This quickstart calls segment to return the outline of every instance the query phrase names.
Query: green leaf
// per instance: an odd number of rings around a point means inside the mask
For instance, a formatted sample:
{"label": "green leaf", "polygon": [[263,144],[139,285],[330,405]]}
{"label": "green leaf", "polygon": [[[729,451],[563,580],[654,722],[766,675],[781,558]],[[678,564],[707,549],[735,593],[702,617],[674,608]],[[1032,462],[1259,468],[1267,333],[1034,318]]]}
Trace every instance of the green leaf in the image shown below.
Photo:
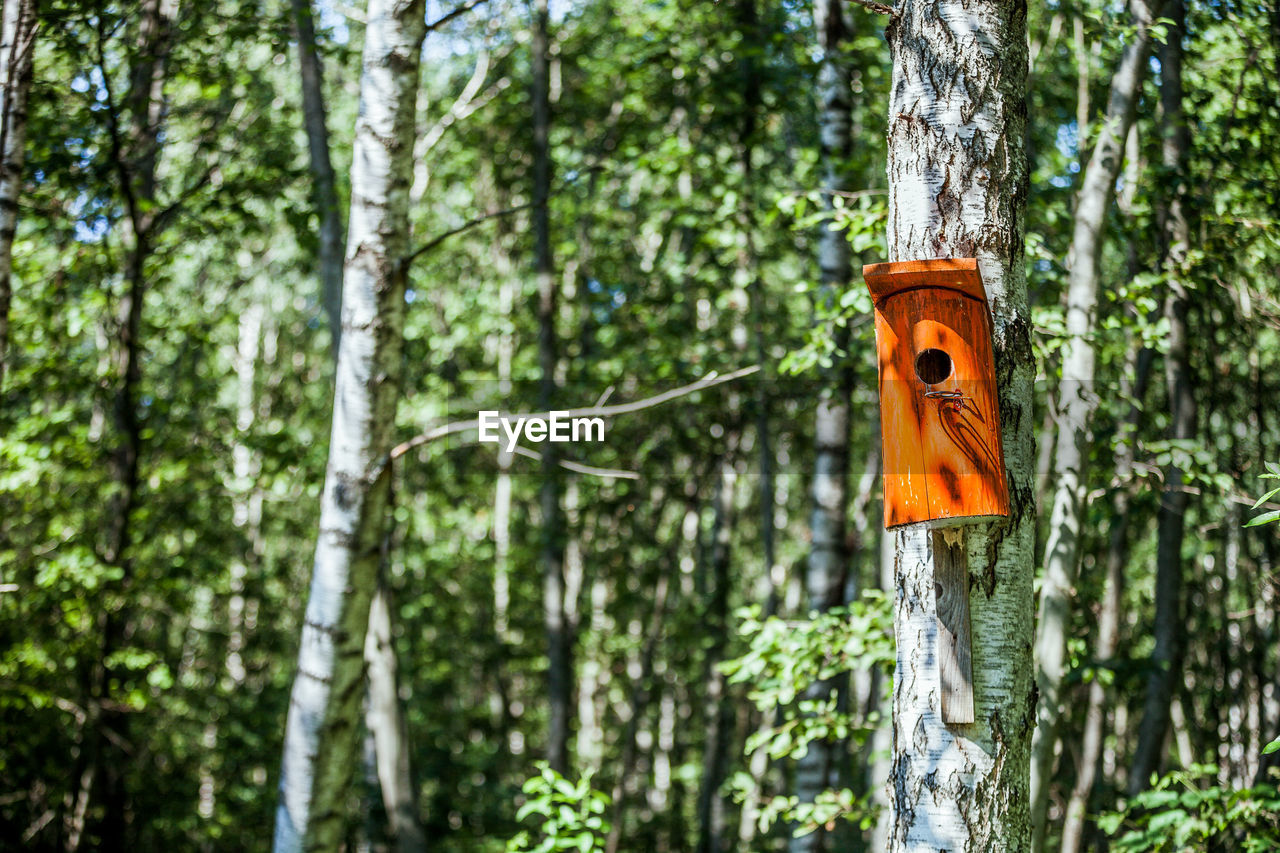
{"label": "green leaf", "polygon": [[1275,510],[1263,514],[1252,519],[1243,526],[1247,528],[1256,527],[1280,520],[1280,510]]}

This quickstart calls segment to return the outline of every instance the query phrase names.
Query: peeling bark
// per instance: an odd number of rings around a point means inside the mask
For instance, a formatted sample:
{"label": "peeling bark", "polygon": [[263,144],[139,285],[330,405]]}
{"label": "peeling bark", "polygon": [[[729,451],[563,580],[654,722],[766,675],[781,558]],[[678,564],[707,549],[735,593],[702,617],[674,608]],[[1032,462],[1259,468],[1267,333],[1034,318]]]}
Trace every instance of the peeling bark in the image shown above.
{"label": "peeling bark", "polygon": [[1024,851],[1029,848],[1028,765],[1034,706],[1031,652],[1034,513],[1034,446],[1031,417],[1033,367],[1024,266],[1024,216],[1027,188],[1025,143],[1027,51],[1026,4],[1013,0],[976,5],[946,0],[933,4],[900,4],[886,31],[894,61],[889,123],[889,253],[891,261],[976,256],[990,302],[1004,452],[1010,491],[1010,517],[969,530],[967,559],[972,587],[971,624],[976,723],[946,726],[941,719],[937,659],[938,634],[931,538],[927,529],[912,527],[895,531],[897,669],[894,681],[894,734],[890,852]]}
{"label": "peeling bark", "polygon": [[311,587],[288,718],[274,841],[275,851],[338,850],[347,831],[347,799],[360,758],[360,714],[364,685],[364,647],[385,532],[390,488],[389,454],[401,378],[409,224],[408,204],[418,72],[425,27],[422,1],[371,0],[368,8],[359,111],[355,135],[347,257],[344,273],[343,335],[338,360],[332,433]]}

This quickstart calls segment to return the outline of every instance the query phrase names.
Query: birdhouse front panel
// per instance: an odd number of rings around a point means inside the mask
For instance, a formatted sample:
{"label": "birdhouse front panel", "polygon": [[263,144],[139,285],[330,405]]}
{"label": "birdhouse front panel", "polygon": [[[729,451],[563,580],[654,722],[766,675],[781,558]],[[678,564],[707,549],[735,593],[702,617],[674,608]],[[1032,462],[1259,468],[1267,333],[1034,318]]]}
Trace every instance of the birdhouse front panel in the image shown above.
{"label": "birdhouse front panel", "polygon": [[1008,514],[1008,497],[1000,430],[989,312],[975,259],[944,259],[868,265],[863,272],[875,306],[884,469],[885,523],[886,528],[925,521],[940,526]]}

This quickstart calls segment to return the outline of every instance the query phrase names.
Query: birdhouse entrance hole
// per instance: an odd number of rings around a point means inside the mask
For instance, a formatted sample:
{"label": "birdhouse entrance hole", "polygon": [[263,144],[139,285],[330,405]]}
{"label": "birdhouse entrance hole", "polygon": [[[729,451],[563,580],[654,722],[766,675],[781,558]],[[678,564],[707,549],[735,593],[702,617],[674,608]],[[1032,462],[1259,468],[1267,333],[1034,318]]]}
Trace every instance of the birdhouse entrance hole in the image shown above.
{"label": "birdhouse entrance hole", "polygon": [[922,382],[928,385],[936,385],[946,380],[952,374],[953,366],[951,357],[944,351],[934,348],[922,350],[915,360],[915,372]]}

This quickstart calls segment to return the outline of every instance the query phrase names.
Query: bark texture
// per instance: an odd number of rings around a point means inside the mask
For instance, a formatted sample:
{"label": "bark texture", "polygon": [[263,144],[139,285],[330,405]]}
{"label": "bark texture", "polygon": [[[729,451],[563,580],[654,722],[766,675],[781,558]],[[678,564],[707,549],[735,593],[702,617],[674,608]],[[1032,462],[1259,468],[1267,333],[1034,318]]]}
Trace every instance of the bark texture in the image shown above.
{"label": "bark texture", "polygon": [[[1185,271],[1190,238],[1188,202],[1184,197],[1186,159],[1190,140],[1183,109],[1182,67],[1186,9],[1182,0],[1171,0],[1165,14],[1174,22],[1160,54],[1160,91],[1163,129],[1162,164],[1172,181],[1162,225],[1165,244],[1164,270],[1168,288],[1164,309],[1169,328],[1165,375],[1170,412],[1170,439],[1183,443],[1196,437],[1196,410],[1189,350],[1189,281]],[[1164,486],[1157,518],[1157,560],[1155,602],[1154,641],[1140,728],[1129,780],[1130,793],[1137,793],[1149,785],[1151,775],[1161,769],[1170,718],[1170,710],[1182,658],[1182,635],[1186,628],[1181,618],[1181,590],[1183,582],[1182,548],[1189,494],[1184,485],[1184,473],[1175,465],[1166,466],[1163,473]]]}
{"label": "bark texture", "polygon": [[1087,166],[1077,202],[1070,253],[1066,316],[1067,339],[1064,343],[1053,475],[1054,488],[1044,567],[1036,642],[1037,682],[1041,696],[1032,759],[1032,804],[1036,850],[1043,847],[1048,799],[1062,700],[1061,687],[1065,670],[1065,638],[1070,612],[1070,598],[1079,560],[1085,484],[1084,468],[1090,442],[1089,425],[1098,402],[1094,389],[1096,355],[1093,342],[1099,287],[1099,262],[1103,243],[1105,222],[1123,160],[1124,146],[1133,120],[1152,43],[1153,8],[1144,0],[1131,0],[1130,12],[1135,30],[1132,42],[1126,47],[1111,82],[1106,113]]}
{"label": "bark texture", "polygon": [[[849,572],[849,551],[847,534],[850,400],[852,376],[846,357],[849,339],[847,324],[832,324],[829,328],[836,354],[834,366],[825,371],[815,414],[815,453],[810,516],[811,545],[804,574],[808,610],[821,612],[844,603]],[[819,117],[827,211],[834,211],[838,194],[852,189],[847,167],[851,150],[851,70],[842,52],[850,35],[849,17],[842,0],[815,0],[814,15],[821,56],[818,73]],[[851,250],[845,229],[835,230],[822,223],[818,246],[820,277],[819,303],[824,310],[833,308],[852,280]],[[813,802],[822,791],[835,785],[841,757],[848,755],[841,741],[814,740],[796,765],[795,793],[801,802]],[[830,848],[827,830],[821,829],[789,840],[790,853],[813,853]],[[805,698],[812,700],[826,699],[836,685],[832,680],[813,684]]]}
{"label": "bark texture", "polygon": [[353,162],[348,254],[344,271],[343,336],[338,358],[332,433],[313,575],[288,719],[274,843],[275,851],[339,850],[346,833],[348,795],[360,757],[360,721],[364,679],[363,652],[384,538],[390,487],[388,459],[401,378],[408,239],[408,206],[419,62],[425,30],[423,1],[371,0],[368,11]]}
{"label": "bark texture", "polygon": [[1033,367],[1024,266],[1024,215],[1027,187],[1025,143],[1027,52],[1026,8],[1020,0],[974,4],[945,0],[932,4],[901,3],[886,30],[894,61],[889,123],[889,252],[891,261],[976,256],[990,302],[1004,452],[1011,497],[1008,519],[971,528],[967,536],[971,597],[971,625],[976,723],[946,726],[941,719],[932,535],[916,526],[895,533],[897,667],[894,680],[893,810],[888,849],[894,853],[1024,851],[1030,845],[1030,818],[1027,806],[1029,746],[1034,720],[1033,674],[1031,657],[1034,512],[1034,447],[1031,416]]}
{"label": "bark texture", "polygon": [[335,175],[331,160],[323,86],[323,69],[317,47],[311,0],[291,0],[299,57],[304,127],[306,132],[316,211],[319,217],[318,254],[322,304],[329,322],[332,349],[335,357],[340,348],[344,242]]}
{"label": "bark texture", "polygon": [[5,0],[0,18],[0,83],[3,87],[0,104],[0,388],[3,384],[7,361],[9,331],[9,315],[12,293],[12,249],[17,223],[18,200],[21,193],[27,117],[27,98],[33,74],[33,62],[36,26],[36,0]]}

